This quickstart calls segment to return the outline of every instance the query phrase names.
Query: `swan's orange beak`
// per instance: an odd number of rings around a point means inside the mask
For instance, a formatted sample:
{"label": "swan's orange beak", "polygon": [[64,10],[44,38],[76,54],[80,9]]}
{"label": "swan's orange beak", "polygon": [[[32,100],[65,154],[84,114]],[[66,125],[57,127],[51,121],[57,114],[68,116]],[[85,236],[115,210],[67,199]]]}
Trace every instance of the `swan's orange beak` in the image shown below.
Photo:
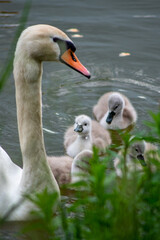
{"label": "swan's orange beak", "polygon": [[91,76],[90,73],[80,62],[73,51],[70,49],[69,49],[63,53],[60,58],[61,61],[67,65],[75,70],[88,78],[92,77]]}

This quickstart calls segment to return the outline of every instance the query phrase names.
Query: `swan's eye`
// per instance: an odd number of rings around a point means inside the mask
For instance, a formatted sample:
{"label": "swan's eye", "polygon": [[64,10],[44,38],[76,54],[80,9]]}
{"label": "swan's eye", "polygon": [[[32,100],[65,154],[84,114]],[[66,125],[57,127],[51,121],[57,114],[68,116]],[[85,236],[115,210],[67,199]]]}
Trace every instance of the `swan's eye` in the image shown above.
{"label": "swan's eye", "polygon": [[[53,40],[55,42],[59,45],[60,48],[62,53],[68,49],[71,49],[72,52],[75,52],[76,50],[76,48],[72,42],[63,40],[57,37],[54,37]],[[72,59],[74,60],[73,57]]]}
{"label": "swan's eye", "polygon": [[87,126],[87,123],[84,123],[84,126]]}
{"label": "swan's eye", "polygon": [[74,52],[76,51],[76,48],[72,42],[68,41],[65,42],[67,46],[67,49],[71,49],[73,53]]}
{"label": "swan's eye", "polygon": [[53,37],[53,41],[56,42],[59,40],[59,39],[55,37],[54,39]]}
{"label": "swan's eye", "polygon": [[114,109],[115,111],[118,107],[118,106],[117,104]]}
{"label": "swan's eye", "polygon": [[138,152],[138,148],[135,148],[135,151]]}
{"label": "swan's eye", "polygon": [[72,52],[71,51],[71,56],[73,61],[77,62],[77,61],[74,56]]}

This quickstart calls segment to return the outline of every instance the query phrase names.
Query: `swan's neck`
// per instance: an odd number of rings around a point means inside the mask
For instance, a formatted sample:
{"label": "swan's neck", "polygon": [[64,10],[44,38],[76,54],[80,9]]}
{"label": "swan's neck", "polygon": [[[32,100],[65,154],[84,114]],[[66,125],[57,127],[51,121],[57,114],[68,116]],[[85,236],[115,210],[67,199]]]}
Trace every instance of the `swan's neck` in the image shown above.
{"label": "swan's neck", "polygon": [[42,130],[41,95],[41,87],[42,67],[42,63],[35,60],[31,58],[23,57],[23,60],[17,56],[15,56],[14,67],[14,74],[16,90],[17,117],[20,143],[23,161],[23,170],[21,188],[25,191],[30,191],[41,190],[46,186],[50,189],[54,190],[57,186],[56,182],[47,163]]}
{"label": "swan's neck", "polygon": [[[14,67],[14,71],[16,90],[16,98],[17,110],[18,126],[20,142],[22,154],[23,157],[28,159],[27,163],[32,160],[30,159],[40,152],[45,154],[44,146],[42,129],[41,110],[41,84],[42,68],[41,63],[38,63],[35,61],[27,59],[29,60],[25,62],[15,62]],[[26,165],[26,161],[22,164]],[[38,147],[40,149],[37,149],[37,145]]]}

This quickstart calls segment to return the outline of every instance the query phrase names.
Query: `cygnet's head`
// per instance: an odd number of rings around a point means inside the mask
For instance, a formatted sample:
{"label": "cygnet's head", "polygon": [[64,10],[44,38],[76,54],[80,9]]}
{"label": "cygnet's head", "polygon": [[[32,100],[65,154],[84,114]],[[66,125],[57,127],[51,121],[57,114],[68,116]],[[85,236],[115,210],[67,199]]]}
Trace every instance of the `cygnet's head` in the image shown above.
{"label": "cygnet's head", "polygon": [[146,166],[147,165],[145,161],[144,155],[145,151],[145,142],[143,141],[139,141],[141,142],[136,142],[131,146],[129,150],[129,154],[132,159],[136,159],[139,160],[142,166]]}
{"label": "cygnet's head", "polygon": [[83,136],[88,135],[91,133],[91,118],[86,115],[80,115],[75,118],[74,131],[78,133],[78,134]]}
{"label": "cygnet's head", "polygon": [[121,114],[121,113],[123,109],[125,104],[124,100],[120,94],[118,93],[114,93],[109,97],[108,102],[108,107],[109,111],[108,115],[106,119],[106,121],[108,124],[112,124],[111,123],[114,117],[120,114]]}
{"label": "cygnet's head", "polygon": [[68,36],[58,28],[48,25],[42,24],[38,24],[40,25],[35,25],[27,28],[27,29],[23,31],[18,41],[16,49],[15,58],[17,57],[25,58],[34,59],[39,62],[46,61],[60,61],[65,64],[89,78],[90,74],[86,68],[82,65],[78,59],[75,54],[76,48],[74,44]]}

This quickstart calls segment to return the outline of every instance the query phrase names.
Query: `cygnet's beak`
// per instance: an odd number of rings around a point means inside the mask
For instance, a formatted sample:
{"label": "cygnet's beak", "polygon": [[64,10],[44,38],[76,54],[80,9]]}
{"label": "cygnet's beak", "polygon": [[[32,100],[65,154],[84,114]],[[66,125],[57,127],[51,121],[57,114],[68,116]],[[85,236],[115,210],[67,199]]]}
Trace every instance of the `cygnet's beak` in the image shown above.
{"label": "cygnet's beak", "polygon": [[108,124],[112,124],[111,123],[115,114],[115,112],[111,111],[110,113],[109,111],[108,117],[107,115],[106,121]]}
{"label": "cygnet's beak", "polygon": [[140,162],[142,166],[147,166],[146,162],[145,161],[144,156],[142,154],[138,154],[140,155],[137,155],[137,158]]}
{"label": "cygnet's beak", "polygon": [[83,130],[83,126],[81,125],[77,125],[75,129],[73,130],[76,132],[82,132]]}
{"label": "cygnet's beak", "polygon": [[64,63],[73,69],[80,73],[88,78],[92,77],[91,76],[90,73],[80,62],[73,51],[70,49],[66,50],[60,57],[60,61]]}

